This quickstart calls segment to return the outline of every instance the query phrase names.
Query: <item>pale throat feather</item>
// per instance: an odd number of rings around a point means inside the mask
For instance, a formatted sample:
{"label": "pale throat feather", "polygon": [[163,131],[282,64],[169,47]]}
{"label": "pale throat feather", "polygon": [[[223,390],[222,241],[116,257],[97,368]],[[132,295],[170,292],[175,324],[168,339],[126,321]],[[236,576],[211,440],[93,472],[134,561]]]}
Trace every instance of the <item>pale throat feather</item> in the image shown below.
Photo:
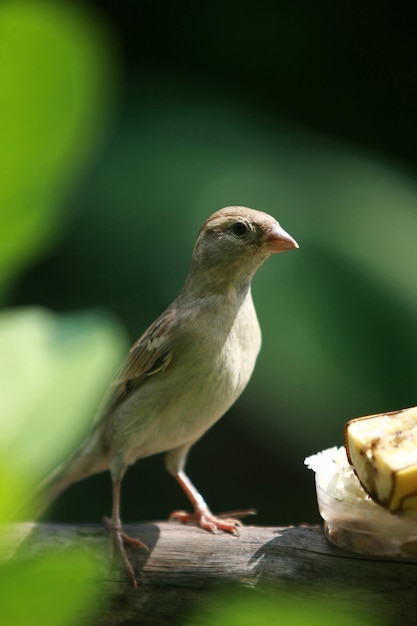
{"label": "pale throat feather", "polygon": [[233,396],[233,402],[242,392],[248,383],[254,368],[261,345],[261,332],[251,295],[250,286],[246,291],[245,295],[237,309],[235,318],[220,352],[219,359],[219,369],[222,373],[221,376],[228,381],[228,389],[234,391]]}

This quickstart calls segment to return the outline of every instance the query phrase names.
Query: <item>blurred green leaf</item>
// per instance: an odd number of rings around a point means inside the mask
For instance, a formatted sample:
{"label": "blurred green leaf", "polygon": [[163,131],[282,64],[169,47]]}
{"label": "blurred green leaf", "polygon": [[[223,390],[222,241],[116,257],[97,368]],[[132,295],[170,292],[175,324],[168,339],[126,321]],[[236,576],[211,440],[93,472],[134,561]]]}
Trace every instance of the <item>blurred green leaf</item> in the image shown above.
{"label": "blurred green leaf", "polygon": [[15,474],[12,484],[21,481],[20,489],[10,490],[8,480],[2,480],[0,500],[0,519],[7,520],[10,512],[9,506],[18,504],[23,491],[34,485],[70,451],[75,448],[82,435],[91,423],[98,404],[121,357],[124,339],[121,329],[104,316],[83,314],[59,317],[45,310],[35,308],[23,310],[10,310],[0,314],[0,454],[2,470],[8,474]]}
{"label": "blurred green leaf", "polygon": [[220,625],[235,626],[325,626],[351,626],[353,622],[357,626],[374,626],[381,623],[377,612],[367,609],[363,603],[348,603],[329,593],[328,598],[316,599],[303,596],[300,603],[300,596],[281,592],[271,593],[261,593],[250,591],[238,592],[221,595],[210,603],[210,615],[206,614],[205,609],[196,612],[187,622],[190,626],[216,626]]}
{"label": "blurred green leaf", "polygon": [[[0,451],[1,455],[0,462],[0,524],[5,524],[11,521],[14,515],[24,502],[25,503],[28,499],[32,487],[33,490],[34,482],[29,474],[20,471],[18,466],[19,458],[16,459],[12,452],[8,453],[1,445]],[[3,528],[0,532],[0,553],[3,549],[5,544],[8,545],[8,538],[5,536]]]}
{"label": "blurred green leaf", "polygon": [[97,585],[92,584],[98,579],[93,557],[85,552],[61,552],[38,556],[36,559],[21,561],[14,560],[0,563],[0,593],[1,621],[4,626],[69,626],[77,624],[95,608]]}
{"label": "blurred green leaf", "polygon": [[106,37],[98,19],[94,20],[84,11],[69,4],[44,0],[6,0],[0,4],[0,135],[1,139],[0,162],[1,179],[0,196],[0,229],[3,237],[0,252],[0,288],[5,289],[8,282],[48,245],[60,222],[57,210],[68,184],[84,165],[95,143],[108,106],[107,82],[111,69],[110,56],[106,48]]}
{"label": "blurred green leaf", "polygon": [[[69,184],[85,164],[97,140],[108,106],[108,78],[112,71],[106,36],[100,21],[70,3],[41,0],[7,0],[0,4],[0,148],[0,228],[2,235],[0,254],[0,297],[27,264],[54,242],[62,221],[59,210]],[[9,522],[25,503],[40,480],[74,447],[91,422],[99,401],[120,358],[124,342],[121,330],[114,322],[99,315],[73,315],[60,318],[42,309],[5,311],[0,317],[0,523]],[[17,558],[0,563],[0,600],[2,624],[13,626],[64,626],[78,623],[93,606],[95,599],[93,584],[97,573],[93,555],[86,553],[61,552],[29,559]],[[7,532],[1,532],[0,543],[3,550],[10,543]]]}

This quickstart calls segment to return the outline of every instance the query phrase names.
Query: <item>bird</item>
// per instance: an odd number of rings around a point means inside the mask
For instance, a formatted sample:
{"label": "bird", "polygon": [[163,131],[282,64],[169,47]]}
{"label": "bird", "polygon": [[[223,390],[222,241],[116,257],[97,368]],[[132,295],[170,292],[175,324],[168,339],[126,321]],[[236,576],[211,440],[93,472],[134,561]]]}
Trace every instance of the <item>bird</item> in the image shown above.
{"label": "bird", "polygon": [[203,223],[196,238],[188,273],[178,296],[134,344],[111,384],[88,434],[75,453],[49,476],[43,485],[44,497],[48,504],[70,485],[92,475],[110,470],[112,482],[112,514],[105,522],[134,586],[138,584],[124,545],[148,548],[138,539],[127,535],[123,530],[120,512],[120,492],[122,480],[128,467],[140,459],[164,452],[166,468],[183,489],[193,508],[193,512],[176,511],[170,517],[184,523],[193,523],[210,532],[223,531],[236,534],[240,519],[215,516],[184,470],[188,452],[207,430],[225,414],[244,390],[252,374],[261,345],[261,333],[251,294],[251,281],[256,271],[270,255],[299,247],[297,243],[268,213],[241,206],[229,206],[216,211]]}

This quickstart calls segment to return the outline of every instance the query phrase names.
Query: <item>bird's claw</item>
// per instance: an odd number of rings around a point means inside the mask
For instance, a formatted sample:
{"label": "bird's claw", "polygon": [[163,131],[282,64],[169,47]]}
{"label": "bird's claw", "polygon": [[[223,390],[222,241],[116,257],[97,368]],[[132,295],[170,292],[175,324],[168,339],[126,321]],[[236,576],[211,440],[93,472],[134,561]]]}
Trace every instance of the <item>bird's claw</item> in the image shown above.
{"label": "bird's claw", "polygon": [[149,552],[149,547],[138,539],[130,536],[123,532],[121,526],[115,526],[110,518],[104,517],[103,521],[106,527],[111,534],[112,544],[116,546],[125,566],[135,588],[137,588],[137,581],[133,567],[126,553],[125,545],[132,545],[138,548],[143,549]]}
{"label": "bird's claw", "polygon": [[183,524],[192,523],[196,524],[201,528],[210,532],[214,533],[218,530],[231,533],[236,536],[239,536],[239,528],[242,524],[238,517],[242,517],[246,515],[255,513],[253,510],[237,512],[236,514],[221,514],[217,516],[213,515],[210,511],[202,510],[197,510],[192,513],[189,513],[185,511],[176,511],[171,514],[169,519],[178,521]]}

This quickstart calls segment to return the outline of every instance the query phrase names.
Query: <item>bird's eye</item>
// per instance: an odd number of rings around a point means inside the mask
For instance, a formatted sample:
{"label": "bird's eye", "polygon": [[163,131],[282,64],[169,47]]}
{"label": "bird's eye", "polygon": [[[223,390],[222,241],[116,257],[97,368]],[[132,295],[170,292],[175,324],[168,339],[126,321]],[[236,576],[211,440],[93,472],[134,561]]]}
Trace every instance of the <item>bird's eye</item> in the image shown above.
{"label": "bird's eye", "polygon": [[241,221],[237,221],[233,223],[231,227],[231,231],[235,236],[239,238],[244,237],[247,233],[249,229],[248,225],[244,222]]}

